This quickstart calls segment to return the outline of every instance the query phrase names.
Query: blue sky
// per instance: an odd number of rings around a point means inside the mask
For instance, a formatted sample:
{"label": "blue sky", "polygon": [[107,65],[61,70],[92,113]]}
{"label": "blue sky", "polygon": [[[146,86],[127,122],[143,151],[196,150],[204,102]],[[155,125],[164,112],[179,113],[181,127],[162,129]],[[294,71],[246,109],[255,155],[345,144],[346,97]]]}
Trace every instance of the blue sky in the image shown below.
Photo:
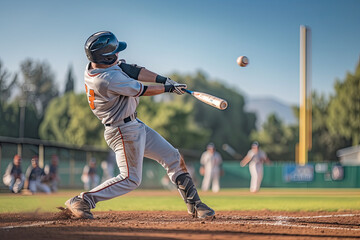
{"label": "blue sky", "polygon": [[[318,92],[327,94],[332,93],[335,79],[344,79],[347,72],[353,72],[360,56],[360,1],[345,0],[341,1],[329,0],[306,1],[290,0],[257,0],[217,1],[213,0],[201,1],[192,0],[177,1],[173,0],[135,1],[90,1],[7,1],[2,3],[0,9],[0,58],[7,69],[12,72],[19,71],[20,62],[28,57],[49,63],[56,76],[60,91],[64,90],[66,73],[69,65],[73,66],[76,77],[76,92],[83,91],[83,72],[87,61],[83,47],[84,43],[89,35],[100,30],[111,30],[119,39],[128,43],[128,48],[120,54],[130,63],[136,63],[160,74],[166,75],[174,72],[193,73],[198,70],[202,70],[212,79],[217,79],[249,96],[270,96],[291,104],[299,104],[299,25],[308,25],[312,31],[312,87]],[[246,55],[250,60],[249,66],[243,69],[236,65],[236,58],[241,55]]]}

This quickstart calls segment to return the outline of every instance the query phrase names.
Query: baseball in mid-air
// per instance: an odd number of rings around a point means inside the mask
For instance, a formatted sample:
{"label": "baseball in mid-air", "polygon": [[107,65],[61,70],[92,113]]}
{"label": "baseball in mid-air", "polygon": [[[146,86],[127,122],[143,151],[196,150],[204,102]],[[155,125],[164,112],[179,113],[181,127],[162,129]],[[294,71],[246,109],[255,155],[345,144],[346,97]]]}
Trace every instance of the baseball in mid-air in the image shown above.
{"label": "baseball in mid-air", "polygon": [[237,64],[241,67],[246,67],[248,65],[249,61],[249,59],[245,56],[239,56],[237,59]]}

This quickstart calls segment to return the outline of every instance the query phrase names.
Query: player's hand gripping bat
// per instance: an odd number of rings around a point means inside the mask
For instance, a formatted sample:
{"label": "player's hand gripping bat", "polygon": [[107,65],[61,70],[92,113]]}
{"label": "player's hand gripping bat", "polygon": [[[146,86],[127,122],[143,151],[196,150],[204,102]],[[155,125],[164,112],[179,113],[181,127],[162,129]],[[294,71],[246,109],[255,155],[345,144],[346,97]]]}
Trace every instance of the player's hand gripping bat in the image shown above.
{"label": "player's hand gripping bat", "polygon": [[182,90],[193,96],[199,100],[209,105],[219,109],[222,110],[226,109],[228,106],[228,104],[226,100],[213,96],[209,94],[195,91],[191,91],[183,88]]}

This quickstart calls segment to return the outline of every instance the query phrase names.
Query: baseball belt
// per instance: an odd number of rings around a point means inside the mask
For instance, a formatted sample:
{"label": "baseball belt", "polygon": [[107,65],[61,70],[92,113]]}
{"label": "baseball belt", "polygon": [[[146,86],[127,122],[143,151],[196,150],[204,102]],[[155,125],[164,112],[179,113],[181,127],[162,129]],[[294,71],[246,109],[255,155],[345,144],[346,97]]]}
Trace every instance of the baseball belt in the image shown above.
{"label": "baseball belt", "polygon": [[[137,112],[133,112],[135,113],[125,118],[121,121],[120,122],[128,123],[129,122],[136,119],[137,115]],[[105,124],[105,126],[110,126],[115,125],[117,124]]]}

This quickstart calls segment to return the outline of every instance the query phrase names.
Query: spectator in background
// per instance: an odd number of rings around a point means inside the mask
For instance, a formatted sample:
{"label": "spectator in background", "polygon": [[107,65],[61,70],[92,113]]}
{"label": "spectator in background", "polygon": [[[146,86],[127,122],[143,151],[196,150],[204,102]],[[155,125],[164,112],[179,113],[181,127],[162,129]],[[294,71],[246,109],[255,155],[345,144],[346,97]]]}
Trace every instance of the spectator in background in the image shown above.
{"label": "spectator in background", "polygon": [[39,167],[39,160],[38,156],[34,156],[31,160],[31,164],[28,168],[26,172],[26,178],[25,185],[32,193],[43,192],[47,193],[51,193],[50,187],[45,183],[46,179],[46,175],[43,169]]}
{"label": "spectator in background", "polygon": [[211,183],[212,187],[212,191],[215,192],[219,192],[220,188],[220,178],[222,170],[222,158],[220,154],[215,150],[215,146],[212,142],[207,145],[207,149],[202,155],[200,161],[201,165],[200,170],[200,174],[204,176],[202,184],[202,191],[207,191],[209,188]]}
{"label": "spectator in background", "polygon": [[46,175],[46,179],[49,186],[52,192],[57,192],[60,179],[58,173],[58,169],[59,159],[57,155],[52,155],[50,165],[46,165],[44,169],[44,171]]}
{"label": "spectator in background", "polygon": [[95,188],[98,184],[99,186],[99,177],[97,173],[96,165],[96,161],[95,158],[92,158],[89,163],[90,164],[85,165],[81,178],[84,184],[84,188],[87,192],[88,191],[93,188]]}
{"label": "spectator in background", "polygon": [[251,148],[248,152],[246,156],[244,158],[239,164],[243,167],[247,165],[249,162],[249,169],[251,177],[250,190],[250,192],[255,193],[259,191],[261,184],[263,176],[263,163],[271,164],[269,163],[271,163],[267,156],[265,152],[259,149],[259,143],[256,141],[252,143]]}
{"label": "spectator in background", "polygon": [[8,186],[10,191],[14,193],[16,193],[20,192],[24,185],[25,177],[23,173],[22,174],[21,163],[21,158],[19,155],[15,155],[13,159],[13,162],[9,163],[8,167],[7,168],[3,177],[3,181],[6,186]]}
{"label": "spectator in background", "polygon": [[115,152],[111,150],[109,152],[106,160],[101,162],[101,166],[103,170],[103,174],[102,179],[101,181],[103,182],[109,179],[114,177],[114,168],[116,163],[116,159]]}

